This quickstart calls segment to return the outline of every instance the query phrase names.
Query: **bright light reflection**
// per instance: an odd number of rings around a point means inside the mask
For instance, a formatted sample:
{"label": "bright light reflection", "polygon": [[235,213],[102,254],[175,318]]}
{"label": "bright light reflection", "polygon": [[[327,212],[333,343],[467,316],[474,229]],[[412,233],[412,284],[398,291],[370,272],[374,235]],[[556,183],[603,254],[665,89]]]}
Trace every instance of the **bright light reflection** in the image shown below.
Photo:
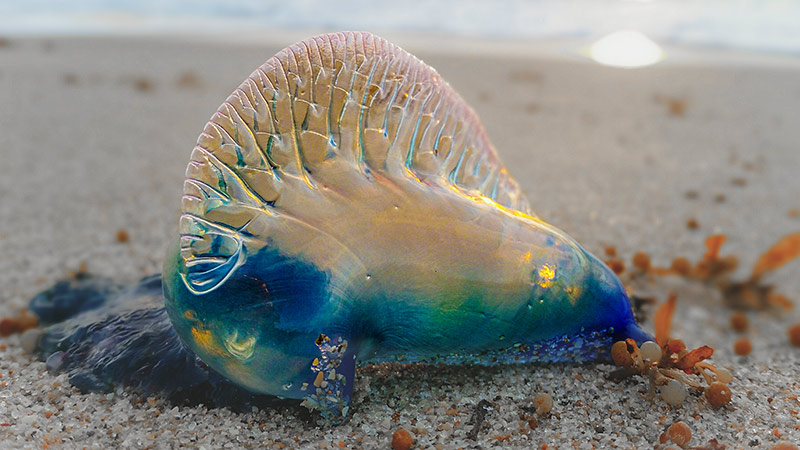
{"label": "bright light reflection", "polygon": [[627,68],[642,67],[654,64],[662,60],[664,56],[663,50],[654,42],[642,33],[632,30],[621,30],[605,36],[592,44],[590,48],[590,55],[593,60],[604,65]]}

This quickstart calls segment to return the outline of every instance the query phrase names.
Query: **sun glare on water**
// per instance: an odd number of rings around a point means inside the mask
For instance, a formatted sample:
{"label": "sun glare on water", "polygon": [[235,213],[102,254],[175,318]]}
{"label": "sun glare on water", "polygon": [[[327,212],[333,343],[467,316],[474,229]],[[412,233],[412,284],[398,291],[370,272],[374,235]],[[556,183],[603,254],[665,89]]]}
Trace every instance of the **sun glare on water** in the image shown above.
{"label": "sun glare on water", "polygon": [[664,52],[656,43],[640,32],[632,30],[620,30],[607,35],[590,45],[589,55],[594,61],[607,66],[627,68],[645,67],[661,61],[664,57]]}

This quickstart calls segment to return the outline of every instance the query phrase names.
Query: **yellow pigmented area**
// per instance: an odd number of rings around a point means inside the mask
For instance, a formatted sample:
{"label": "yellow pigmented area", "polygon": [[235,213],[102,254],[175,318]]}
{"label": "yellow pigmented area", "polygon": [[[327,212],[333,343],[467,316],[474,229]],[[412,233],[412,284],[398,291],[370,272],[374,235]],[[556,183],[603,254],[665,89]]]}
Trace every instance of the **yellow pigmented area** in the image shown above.
{"label": "yellow pigmented area", "polygon": [[546,288],[550,287],[553,283],[553,279],[555,278],[555,266],[544,264],[540,269],[538,274],[540,279],[539,279],[538,283],[541,287]]}
{"label": "yellow pigmented area", "polygon": [[192,327],[191,332],[192,338],[197,346],[207,353],[218,355],[223,353],[221,348],[214,342],[214,338],[210,330],[203,328]]}

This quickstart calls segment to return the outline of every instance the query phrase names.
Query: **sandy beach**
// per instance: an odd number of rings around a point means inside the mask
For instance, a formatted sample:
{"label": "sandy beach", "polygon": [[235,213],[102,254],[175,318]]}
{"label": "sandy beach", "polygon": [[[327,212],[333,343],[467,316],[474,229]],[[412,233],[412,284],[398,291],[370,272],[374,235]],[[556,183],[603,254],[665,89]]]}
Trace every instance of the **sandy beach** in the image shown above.
{"label": "sandy beach", "polygon": [[[800,230],[800,113],[800,61],[770,56],[674,49],[675,58],[645,69],[625,70],[600,66],[578,56],[564,43],[516,44],[387,35],[390,39],[434,67],[475,108],[499,153],[527,195],[536,213],[606,260],[605,249],[611,245],[629,269],[623,277],[642,295],[663,301],[671,290],[679,297],[672,333],[693,348],[704,344],[715,348],[713,362],[734,372],[731,404],[715,411],[698,395],[692,395],[677,409],[647,398],[647,380],[640,377],[610,382],[611,365],[529,365],[487,368],[384,365],[360,370],[350,421],[336,427],[320,427],[299,409],[266,409],[243,414],[200,406],[179,407],[159,398],[142,398],[128,392],[83,395],[20,349],[18,335],[0,340],[0,448],[389,448],[394,431],[408,429],[420,448],[611,448],[652,448],[668,425],[683,420],[694,433],[690,445],[699,446],[715,441],[733,448],[767,448],[782,440],[800,444],[800,348],[790,346],[785,329],[800,320],[799,308],[747,312],[751,327],[741,336],[730,329],[731,310],[716,287],[677,276],[630,276],[633,253],[646,252],[655,266],[668,267],[674,258],[701,259],[707,235],[726,234],[722,254],[737,255],[740,265],[733,278],[744,279],[760,254],[785,235]],[[91,273],[129,282],[160,270],[166,245],[176,227],[185,166],[198,134],[221,102],[254,69],[280,49],[315,32],[279,33],[242,38],[136,37],[3,38],[0,42],[0,256],[0,316],[15,316],[35,294],[82,267]],[[767,280],[790,299],[800,303],[800,259],[768,275]],[[539,418],[535,430],[522,418],[537,392],[549,392],[554,402],[551,416]],[[752,341],[753,353],[745,357],[734,355],[733,342],[744,336]],[[643,309],[644,328],[652,332],[653,304]],[[473,419],[486,413],[475,434]],[[117,239],[120,229],[128,235],[127,243]]]}

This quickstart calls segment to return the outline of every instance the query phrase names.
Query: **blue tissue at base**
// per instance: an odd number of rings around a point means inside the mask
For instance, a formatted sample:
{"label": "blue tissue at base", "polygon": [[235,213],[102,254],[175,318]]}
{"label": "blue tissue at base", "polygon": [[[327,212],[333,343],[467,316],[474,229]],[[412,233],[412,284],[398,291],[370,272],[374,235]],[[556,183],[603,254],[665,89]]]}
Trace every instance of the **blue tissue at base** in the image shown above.
{"label": "blue tissue at base", "polygon": [[83,392],[111,392],[119,386],[130,387],[146,395],[159,394],[177,404],[204,404],[210,407],[228,407],[237,411],[250,411],[253,406],[262,407],[283,403],[298,403],[294,400],[281,400],[273,396],[253,393],[238,386],[211,369],[184,346],[176,334],[165,310],[160,275],[147,276],[132,286],[121,286],[108,279],[82,275],[75,279],[62,281],[33,298],[29,309],[38,316],[44,327],[44,332],[38,344],[37,356],[45,361],[48,370],[68,373],[70,383]]}

